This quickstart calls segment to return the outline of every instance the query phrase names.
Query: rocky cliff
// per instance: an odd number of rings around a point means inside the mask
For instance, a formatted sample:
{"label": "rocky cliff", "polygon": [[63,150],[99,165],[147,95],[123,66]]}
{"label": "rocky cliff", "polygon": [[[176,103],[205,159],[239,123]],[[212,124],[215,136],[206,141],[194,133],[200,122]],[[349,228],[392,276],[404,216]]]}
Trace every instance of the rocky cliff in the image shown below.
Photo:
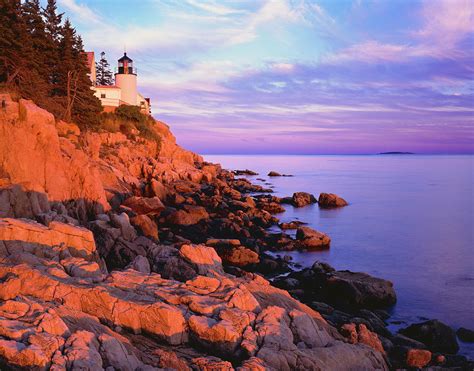
{"label": "rocky cliff", "polygon": [[166,125],[157,121],[154,128],[161,138],[159,143],[117,133],[81,133],[75,125],[55,120],[51,114],[24,100],[15,103],[5,94],[6,108],[0,114],[0,363],[6,369],[65,370],[140,370],[165,369],[188,370],[338,370],[387,369],[385,351],[377,335],[363,325],[348,327],[348,335],[332,326],[318,312],[296,300],[284,290],[272,286],[263,273],[278,271],[284,263],[264,255],[260,251],[276,241],[264,231],[277,221],[266,209],[272,209],[272,198],[250,197],[248,193],[266,191],[212,164],[205,163],[200,156],[180,148]]}

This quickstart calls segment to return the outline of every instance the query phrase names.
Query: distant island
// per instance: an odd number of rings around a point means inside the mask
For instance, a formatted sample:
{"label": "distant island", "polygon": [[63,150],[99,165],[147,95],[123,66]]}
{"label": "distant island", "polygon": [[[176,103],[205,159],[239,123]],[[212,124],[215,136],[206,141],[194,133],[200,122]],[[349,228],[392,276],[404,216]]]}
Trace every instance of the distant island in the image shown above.
{"label": "distant island", "polygon": [[415,153],[411,152],[403,152],[395,151],[392,151],[388,152],[382,152],[377,154],[382,155],[395,155],[393,154],[400,155],[398,154],[407,155],[411,155]]}

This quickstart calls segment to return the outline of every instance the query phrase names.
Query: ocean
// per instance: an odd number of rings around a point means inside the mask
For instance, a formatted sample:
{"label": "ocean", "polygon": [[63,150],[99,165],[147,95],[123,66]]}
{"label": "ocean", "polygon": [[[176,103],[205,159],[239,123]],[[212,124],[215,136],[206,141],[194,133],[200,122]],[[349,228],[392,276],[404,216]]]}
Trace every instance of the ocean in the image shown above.
{"label": "ocean", "polygon": [[[399,302],[391,310],[390,329],[394,331],[409,324],[429,319],[437,319],[455,328],[462,327],[474,329],[474,155],[341,155],[291,156],[284,155],[205,155],[205,159],[229,169],[250,169],[258,172],[259,176],[247,177],[257,184],[271,183],[276,196],[291,196],[293,192],[302,191],[313,193],[317,198],[320,192],[335,193],[347,200],[351,205],[340,209],[324,210],[315,205],[299,208],[285,205],[287,212],[277,215],[283,221],[300,220],[329,235],[332,240],[330,250],[315,252],[282,252],[293,257],[293,261],[309,267],[317,260],[326,262],[340,270],[360,271],[393,281]],[[460,342],[461,353],[474,359],[474,345]],[[295,176],[269,178],[266,174],[271,170]],[[255,178],[266,178],[265,183]]]}

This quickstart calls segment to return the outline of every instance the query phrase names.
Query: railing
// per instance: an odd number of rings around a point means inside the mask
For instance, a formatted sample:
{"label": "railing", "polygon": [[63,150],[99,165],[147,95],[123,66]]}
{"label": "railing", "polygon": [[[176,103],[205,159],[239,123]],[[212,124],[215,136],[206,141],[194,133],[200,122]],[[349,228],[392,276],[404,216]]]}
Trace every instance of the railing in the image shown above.
{"label": "railing", "polygon": [[128,68],[122,67],[115,67],[114,69],[114,73],[117,74],[137,74],[137,68],[133,67],[126,67]]}

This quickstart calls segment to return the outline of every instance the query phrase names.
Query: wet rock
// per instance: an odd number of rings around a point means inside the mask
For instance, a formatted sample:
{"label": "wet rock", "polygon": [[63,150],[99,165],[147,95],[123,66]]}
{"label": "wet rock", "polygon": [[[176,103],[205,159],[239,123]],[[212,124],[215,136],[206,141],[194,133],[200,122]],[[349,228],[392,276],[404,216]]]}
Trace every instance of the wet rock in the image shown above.
{"label": "wet rock", "polygon": [[303,207],[312,204],[316,203],[317,201],[314,195],[304,192],[295,192],[291,198],[286,198],[281,201],[284,203],[289,203],[291,204],[295,207]]}
{"label": "wet rock", "polygon": [[472,330],[461,327],[456,332],[456,334],[461,341],[467,342],[471,343],[474,342],[474,331]]}
{"label": "wet rock", "polygon": [[381,308],[393,305],[396,301],[396,296],[392,282],[378,278],[373,277],[365,273],[345,271],[335,271],[332,267],[325,263],[315,262],[311,268],[307,268],[297,272],[290,273],[288,277],[295,278],[300,282],[299,288],[303,290],[306,295],[302,299],[310,301],[319,300],[341,309],[351,311],[359,309],[370,309]]}
{"label": "wet rock", "polygon": [[343,199],[335,194],[329,193],[321,193],[318,200],[319,207],[324,208],[336,208],[346,206],[349,204]]}
{"label": "wet rock", "polygon": [[279,226],[281,229],[286,230],[296,229],[300,227],[302,225],[306,224],[306,223],[298,221],[290,221],[292,222],[288,222],[280,223]]}
{"label": "wet rock", "polygon": [[437,320],[430,320],[424,322],[413,324],[406,328],[400,330],[400,333],[425,344],[429,350],[437,352],[449,353],[454,354],[458,352],[459,348],[457,341],[455,332],[448,326]]}
{"label": "wet rock", "polygon": [[275,171],[270,171],[267,175],[267,176],[272,177],[278,177],[282,176],[281,174]]}
{"label": "wet rock", "polygon": [[235,170],[232,172],[233,174],[238,176],[243,175],[249,175],[254,176],[252,175],[257,175],[259,174],[251,170],[247,169],[243,170]]}

